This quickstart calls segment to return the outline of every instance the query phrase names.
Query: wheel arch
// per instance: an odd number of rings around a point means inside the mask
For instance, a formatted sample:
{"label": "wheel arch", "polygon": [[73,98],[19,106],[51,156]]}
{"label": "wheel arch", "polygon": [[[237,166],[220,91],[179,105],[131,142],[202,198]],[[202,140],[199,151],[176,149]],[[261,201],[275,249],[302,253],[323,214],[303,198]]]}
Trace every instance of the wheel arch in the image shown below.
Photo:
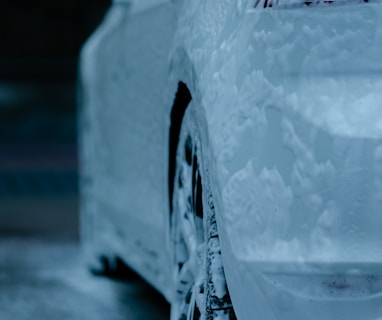
{"label": "wheel arch", "polygon": [[[208,175],[207,179],[209,180],[211,191],[215,200],[217,226],[219,230],[219,237],[221,240],[221,249],[223,261],[223,267],[225,270],[228,263],[231,270],[233,262],[230,259],[232,255],[230,244],[223,223],[221,215],[221,196],[219,185],[218,173],[216,169],[216,151],[211,143],[210,138],[211,130],[216,130],[216,128],[212,128],[207,125],[210,121],[209,117],[213,116],[213,113],[208,112],[209,105],[205,105],[204,95],[209,94],[205,91],[210,89],[202,87],[202,80],[199,78],[200,72],[198,63],[194,61],[182,47],[174,51],[172,57],[170,66],[172,79],[174,84],[181,82],[186,85],[192,98],[192,103],[195,104],[197,116],[200,144],[200,152],[202,167],[202,175]],[[232,285],[232,276],[227,277],[226,274],[228,289],[230,294],[234,291],[236,287]],[[175,168],[176,152],[176,147],[173,156]],[[177,106],[174,103],[171,109],[171,114]],[[174,168],[174,174],[170,176],[174,184],[175,173]],[[180,128],[183,118],[184,117],[178,119]],[[172,201],[172,194],[173,190],[169,194],[169,200]],[[171,223],[172,211],[170,211],[170,225]],[[186,113],[189,103],[184,110]],[[170,208],[172,208],[172,204],[170,201]],[[233,301],[233,306],[235,309],[235,304]],[[170,132],[170,135],[175,132]]]}
{"label": "wheel arch", "polygon": [[199,100],[198,80],[196,71],[191,60],[185,50],[181,48],[174,51],[170,64],[170,73],[173,83],[175,83],[176,91],[170,111],[169,139],[168,158],[168,197],[170,218],[173,210],[172,201],[174,188],[174,184],[176,160],[176,155],[181,125],[186,111],[192,100]]}

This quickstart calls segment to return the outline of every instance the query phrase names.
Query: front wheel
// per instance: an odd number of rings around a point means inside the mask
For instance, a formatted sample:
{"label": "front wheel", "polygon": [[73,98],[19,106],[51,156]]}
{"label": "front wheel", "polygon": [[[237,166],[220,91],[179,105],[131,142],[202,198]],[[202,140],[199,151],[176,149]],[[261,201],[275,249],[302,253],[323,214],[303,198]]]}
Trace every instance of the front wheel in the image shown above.
{"label": "front wheel", "polygon": [[200,161],[200,147],[195,132],[192,128],[193,123],[191,114],[192,110],[187,110],[182,126],[178,147],[174,188],[172,224],[172,239],[174,250],[174,270],[175,286],[171,314],[171,320],[236,320],[226,283],[221,254],[220,244],[215,214],[215,208],[207,170],[202,168]]}

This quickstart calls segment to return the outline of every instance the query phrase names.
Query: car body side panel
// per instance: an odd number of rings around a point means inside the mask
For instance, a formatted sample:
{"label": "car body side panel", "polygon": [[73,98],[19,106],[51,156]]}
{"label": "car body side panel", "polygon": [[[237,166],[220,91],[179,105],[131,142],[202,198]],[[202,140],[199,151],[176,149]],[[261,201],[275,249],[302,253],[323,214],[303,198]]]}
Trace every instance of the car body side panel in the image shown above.
{"label": "car body side panel", "polygon": [[[210,28],[201,22],[208,14],[208,4],[198,2],[182,19],[195,28],[181,30],[185,50],[196,71],[199,103],[204,110],[207,126],[208,155],[218,211],[218,219],[223,245],[223,255],[229,287],[239,319],[252,320],[255,315],[262,319],[294,319],[376,319],[382,315],[381,292],[379,282],[381,262],[382,235],[381,197],[382,121],[381,105],[382,81],[382,8],[380,2],[309,9],[277,10],[249,10],[242,16],[223,1],[221,5],[221,15],[216,14]],[[344,285],[329,284],[335,274],[343,277]],[[373,290],[368,284],[371,276]],[[313,292],[300,290],[309,287]],[[230,27],[225,28],[231,19]]]}
{"label": "car body side panel", "polygon": [[[381,262],[380,246],[381,170],[381,128],[380,95],[382,91],[380,76],[381,66],[381,7],[377,4],[320,9],[311,12],[301,10],[249,12],[233,31],[234,37],[222,36],[224,26],[219,30],[200,27],[211,32],[203,35],[212,41],[207,45],[197,36],[202,30],[182,30],[184,39],[196,39],[185,43],[186,50],[197,71],[200,94],[199,100],[205,111],[208,125],[209,161],[214,167],[215,195],[218,199],[219,224],[223,240],[227,275],[233,299],[240,319],[253,319],[253,303],[258,300],[259,318],[282,319],[282,296],[275,300],[272,294],[282,289],[276,287],[267,291],[261,272],[310,272],[347,274],[351,267],[358,267],[360,272],[373,274],[376,270],[366,270],[358,264],[364,262],[370,265]],[[348,318],[352,314],[373,319],[382,313],[377,304],[366,292],[364,298],[372,299],[360,304],[334,303],[329,309],[325,303],[315,304],[323,311],[310,314],[311,319]],[[308,319],[306,305],[313,294],[307,292],[303,302],[289,298],[289,316],[294,319]],[[190,25],[200,26],[198,19],[203,19],[208,11],[200,2],[194,9]],[[297,291],[304,282],[285,280],[288,290]],[[280,310],[269,311],[271,300],[280,302]],[[320,298],[330,300],[330,295],[322,290]],[[254,280],[246,282],[240,278],[246,274]],[[355,292],[344,289],[344,297]],[[220,21],[210,22],[216,28]],[[225,40],[219,43],[219,36]],[[285,262],[293,263],[286,267]]]}
{"label": "car body side panel", "polygon": [[[114,19],[115,28],[103,27],[109,31],[95,45],[92,39],[85,47],[82,59],[85,63],[83,77],[87,78],[84,97],[84,112],[88,117],[89,126],[83,133],[91,150],[84,151],[90,177],[89,186],[84,188],[85,201],[89,202],[94,226],[93,251],[102,253],[104,249],[111,254],[118,255],[141,274],[158,289],[168,297],[171,289],[168,285],[170,276],[169,240],[166,236],[169,226],[167,187],[168,143],[169,110],[172,104],[175,88],[169,89],[168,74],[168,51],[172,40],[175,27],[175,18],[171,5],[164,3],[132,14],[126,5],[117,3],[113,5],[110,21]],[[85,67],[92,60],[92,68]]]}
{"label": "car body side panel", "polygon": [[[233,41],[217,53],[222,61],[220,69],[214,75],[218,81],[212,86],[224,88],[211,98],[206,113],[209,121],[210,135],[213,150],[220,150],[215,159],[222,205],[229,214],[226,218],[248,222],[249,215],[253,214],[253,221],[248,225],[259,228],[244,233],[251,237],[240,243],[243,256],[248,256],[248,250],[256,250],[256,256],[262,256],[260,250],[265,250],[269,260],[272,246],[281,246],[275,257],[279,261],[282,253],[287,253],[286,259],[320,259],[313,247],[293,253],[276,240],[293,243],[295,239],[312,245],[318,239],[306,241],[311,236],[320,238],[325,242],[314,244],[325,250],[324,258],[329,259],[331,255],[345,261],[365,258],[380,261],[380,240],[372,226],[380,223],[380,166],[382,130],[381,100],[382,86],[380,75],[382,68],[381,54],[382,46],[381,4],[365,5],[320,9],[316,11],[290,10],[260,13],[254,11],[247,14]],[[376,238],[369,239],[364,235],[371,232]],[[301,231],[293,226],[302,222]],[[350,29],[355,22],[358,26],[356,31]],[[299,54],[298,63],[291,60]],[[344,252],[344,245],[353,247]],[[326,251],[334,247],[341,251]],[[280,59],[287,59],[284,66]],[[329,239],[323,236],[327,231]],[[246,215],[241,211],[246,207]],[[239,216],[233,217],[235,211]]]}
{"label": "car body side panel", "polygon": [[[95,192],[96,192],[99,167],[104,159],[101,157],[99,148],[102,140],[100,136],[99,123],[99,109],[104,106],[100,102],[101,96],[104,92],[99,90],[103,85],[102,73],[99,69],[100,62],[98,58],[98,49],[102,47],[104,41],[113,36],[114,32],[119,29],[121,24],[125,21],[129,10],[127,6],[119,5],[115,5],[110,8],[99,28],[94,32],[81,51],[80,66],[80,75],[79,98],[80,110],[79,119],[80,167],[81,179],[80,183],[81,201],[81,234],[87,257],[94,264],[94,258],[98,258],[98,253],[92,252],[96,249],[100,253],[110,250],[109,241],[100,240],[106,236],[104,230],[111,228],[99,220],[104,218],[106,214],[100,214],[96,202]],[[104,226],[98,233],[93,226],[97,224]]]}

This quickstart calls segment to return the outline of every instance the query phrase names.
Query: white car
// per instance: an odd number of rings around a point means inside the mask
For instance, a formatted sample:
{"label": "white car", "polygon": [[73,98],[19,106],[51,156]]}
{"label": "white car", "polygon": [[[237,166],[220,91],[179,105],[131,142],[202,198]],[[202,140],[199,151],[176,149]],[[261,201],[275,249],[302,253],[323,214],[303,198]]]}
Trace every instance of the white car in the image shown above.
{"label": "white car", "polygon": [[89,262],[95,264],[101,256],[113,263],[115,256],[124,261],[164,295],[172,305],[171,319],[308,320],[382,320],[382,2],[375,0],[171,0],[115,0],[104,21],[83,48],[81,60],[81,108],[80,137],[83,240]]}

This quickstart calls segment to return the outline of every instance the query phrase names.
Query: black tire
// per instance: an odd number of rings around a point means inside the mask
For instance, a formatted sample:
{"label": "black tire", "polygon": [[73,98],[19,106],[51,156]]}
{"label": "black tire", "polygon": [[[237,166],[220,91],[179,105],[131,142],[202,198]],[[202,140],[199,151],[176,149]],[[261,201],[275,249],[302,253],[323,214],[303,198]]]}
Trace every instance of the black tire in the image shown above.
{"label": "black tire", "polygon": [[171,320],[212,320],[217,319],[236,320],[226,283],[222,259],[212,191],[210,185],[208,170],[201,162],[201,153],[200,140],[197,131],[195,111],[191,103],[186,112],[182,125],[177,154],[176,169],[174,188],[172,224],[172,236],[174,259],[175,294],[171,312]]}

